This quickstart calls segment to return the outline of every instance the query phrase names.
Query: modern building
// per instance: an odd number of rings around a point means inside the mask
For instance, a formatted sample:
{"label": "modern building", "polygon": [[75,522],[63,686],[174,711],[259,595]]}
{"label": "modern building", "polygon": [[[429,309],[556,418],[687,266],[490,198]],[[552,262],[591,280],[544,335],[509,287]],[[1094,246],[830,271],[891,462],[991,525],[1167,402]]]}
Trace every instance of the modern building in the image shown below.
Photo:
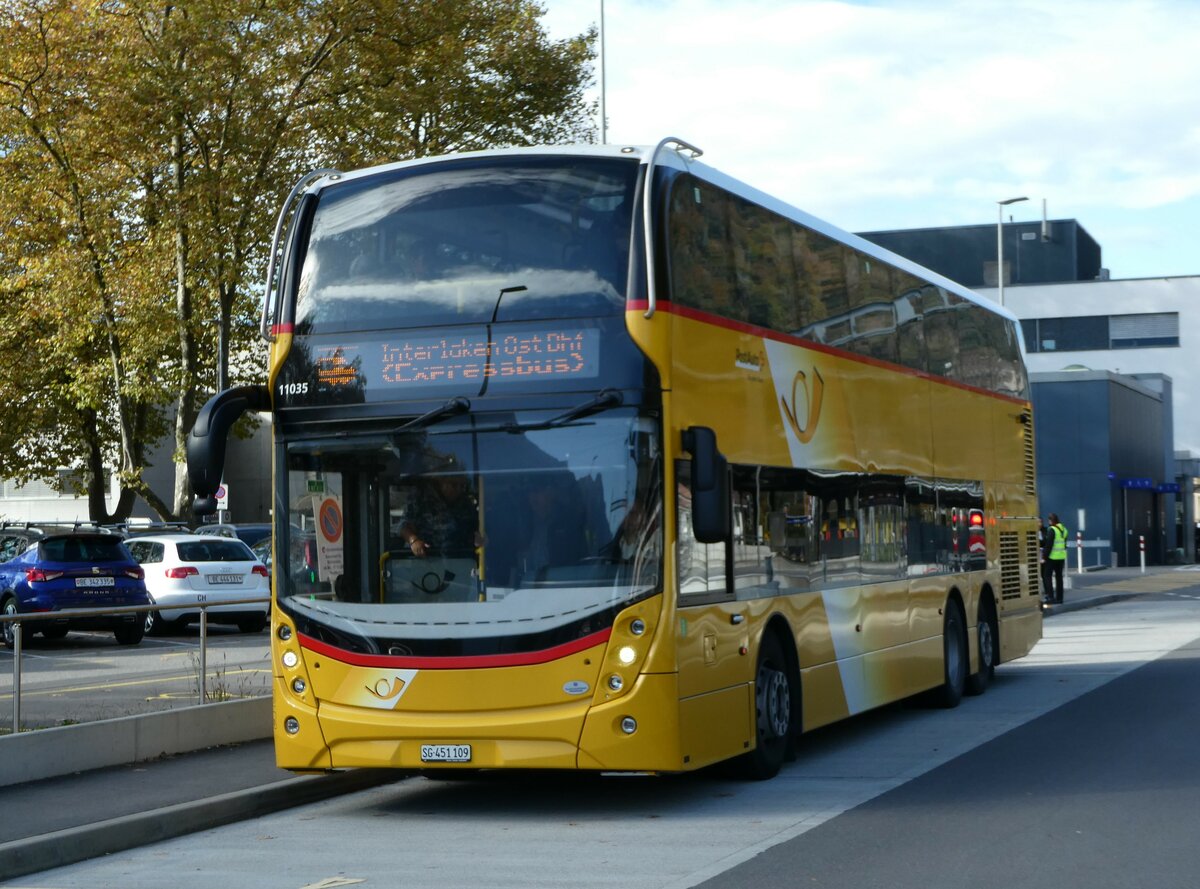
{"label": "modern building", "polygon": [[1032,374],[1038,492],[1043,513],[1056,512],[1080,547],[1071,553],[1071,569],[1138,564],[1143,551],[1148,565],[1183,561],[1188,550],[1175,516],[1177,487],[1167,474],[1173,472],[1173,459],[1165,443],[1170,441],[1170,380],[1161,376],[1148,380],[1103,371],[1073,370]]}
{"label": "modern building", "polygon": [[[1005,286],[1104,279],[1109,275],[1101,266],[1101,247],[1075,219],[1058,219],[1039,222],[1012,222],[1000,227],[1004,241]],[[863,237],[970,288],[997,287],[998,225],[992,224],[868,232],[858,233]]]}
{"label": "modern building", "polygon": [[[1160,440],[1162,470],[1155,473],[1131,470],[1115,457],[1134,446],[1129,441],[1107,443],[1115,461],[1109,468],[1117,485],[1128,491],[1149,491],[1154,495],[1149,507],[1156,519],[1152,537],[1159,542],[1146,554],[1151,563],[1197,558],[1195,527],[1200,508],[1196,494],[1200,452],[1200,377],[1196,376],[1194,350],[1200,342],[1200,276],[1112,280],[1005,287],[1005,304],[1021,321],[1025,340],[1027,364],[1035,382],[1035,434],[1040,443],[1060,406],[1039,412],[1037,388],[1049,373],[1103,371],[1126,378],[1162,396],[1163,420],[1152,428],[1145,417],[1127,404],[1115,407],[1131,413],[1115,415],[1116,428],[1100,413],[1093,414],[1089,427],[1093,436],[1111,435],[1113,429],[1148,441],[1159,436],[1158,427],[1171,430]],[[1043,509],[1053,509],[1054,487],[1042,475],[1048,465],[1039,463],[1039,488]],[[1133,564],[1129,540],[1114,540],[1114,548],[1120,555],[1120,564]],[[995,299],[998,289],[979,289],[981,295]],[[1127,537],[1136,523],[1131,520],[1123,523]],[[1138,502],[1146,495],[1138,494],[1126,502]],[[1044,456],[1039,442],[1038,457]]]}

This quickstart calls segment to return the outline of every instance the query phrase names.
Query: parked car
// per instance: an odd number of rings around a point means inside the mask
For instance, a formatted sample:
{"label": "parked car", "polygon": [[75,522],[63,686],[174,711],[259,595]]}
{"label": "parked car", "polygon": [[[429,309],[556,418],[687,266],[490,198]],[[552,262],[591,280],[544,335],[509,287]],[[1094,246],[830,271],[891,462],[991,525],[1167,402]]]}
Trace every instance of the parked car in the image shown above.
{"label": "parked car", "polygon": [[156,522],[129,522],[106,526],[126,539],[151,534],[188,533],[192,530],[186,522]]}
{"label": "parked car", "polygon": [[268,523],[249,523],[247,524],[225,524],[201,525],[196,528],[196,533],[203,535],[212,535],[240,539],[250,547],[265,539],[269,539],[272,532],[272,525]]}
{"label": "parked car", "polygon": [[[71,610],[146,605],[150,602],[142,569],[132,557],[119,535],[98,531],[57,531],[53,529],[28,527],[23,530],[23,549],[14,553],[19,535],[11,528],[4,529],[5,536],[0,540],[6,560],[0,563],[0,612],[6,614],[62,612],[62,619],[29,621],[24,624],[25,633],[39,632],[47,639],[60,639],[72,630],[85,629],[111,630],[120,645],[137,645],[144,636],[144,615],[136,613],[87,618],[70,616]],[[3,623],[3,644],[10,649],[14,645],[15,633],[10,622]]]}
{"label": "parked car", "polygon": [[[163,633],[200,619],[201,604],[206,606],[209,622],[233,623],[244,633],[260,632],[267,624],[269,611],[269,572],[245,543],[237,539],[193,534],[143,535],[127,541],[128,548],[145,572],[146,586],[153,604],[174,606],[149,613],[143,622],[147,633]],[[262,597],[262,603],[232,604],[238,601]]]}

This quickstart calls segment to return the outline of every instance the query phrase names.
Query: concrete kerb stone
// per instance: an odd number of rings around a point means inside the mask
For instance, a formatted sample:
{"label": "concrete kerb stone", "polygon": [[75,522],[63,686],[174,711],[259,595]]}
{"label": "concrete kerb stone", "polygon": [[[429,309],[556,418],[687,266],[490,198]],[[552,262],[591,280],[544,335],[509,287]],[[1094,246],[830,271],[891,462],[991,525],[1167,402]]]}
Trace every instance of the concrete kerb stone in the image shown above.
{"label": "concrete kerb stone", "polygon": [[271,736],[271,698],[265,697],[173,709],[169,711],[31,731],[0,737],[0,787],[94,769],[147,761],[163,756],[264,739]]}
{"label": "concrete kerb stone", "polygon": [[409,773],[390,770],[363,770],[328,775],[296,777],[265,786],[236,791],[193,802],[183,803],[74,828],[0,844],[0,881],[54,868],[247,819],[406,778]]}

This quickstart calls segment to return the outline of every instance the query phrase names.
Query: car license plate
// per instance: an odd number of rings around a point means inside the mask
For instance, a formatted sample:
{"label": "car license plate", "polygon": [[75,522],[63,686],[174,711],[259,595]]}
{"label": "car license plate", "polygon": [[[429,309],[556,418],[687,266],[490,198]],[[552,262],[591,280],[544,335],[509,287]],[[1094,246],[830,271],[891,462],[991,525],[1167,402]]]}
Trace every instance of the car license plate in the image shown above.
{"label": "car license plate", "polygon": [[421,761],[426,762],[470,762],[472,753],[471,746],[463,744],[454,744],[444,745],[434,744],[421,746]]}
{"label": "car license plate", "polygon": [[77,577],[74,585],[78,588],[87,588],[110,587],[116,586],[114,577]]}
{"label": "car license plate", "polygon": [[217,574],[208,576],[209,584],[240,584],[242,581],[242,575],[234,574]]}

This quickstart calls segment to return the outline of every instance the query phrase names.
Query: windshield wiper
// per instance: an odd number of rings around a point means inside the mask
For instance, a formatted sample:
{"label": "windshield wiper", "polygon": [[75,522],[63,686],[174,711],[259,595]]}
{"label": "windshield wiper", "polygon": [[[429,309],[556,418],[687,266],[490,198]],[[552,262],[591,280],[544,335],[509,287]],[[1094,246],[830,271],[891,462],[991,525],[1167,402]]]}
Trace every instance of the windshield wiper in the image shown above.
{"label": "windshield wiper", "polygon": [[392,430],[393,435],[407,430],[427,427],[449,417],[469,412],[471,407],[470,400],[461,396],[449,399],[442,405],[399,426]]}
{"label": "windshield wiper", "polygon": [[550,429],[566,425],[572,422],[621,405],[624,399],[620,391],[613,389],[604,389],[590,400],[563,413],[544,421],[526,424],[511,423],[504,427],[507,432],[516,433],[532,430]]}

